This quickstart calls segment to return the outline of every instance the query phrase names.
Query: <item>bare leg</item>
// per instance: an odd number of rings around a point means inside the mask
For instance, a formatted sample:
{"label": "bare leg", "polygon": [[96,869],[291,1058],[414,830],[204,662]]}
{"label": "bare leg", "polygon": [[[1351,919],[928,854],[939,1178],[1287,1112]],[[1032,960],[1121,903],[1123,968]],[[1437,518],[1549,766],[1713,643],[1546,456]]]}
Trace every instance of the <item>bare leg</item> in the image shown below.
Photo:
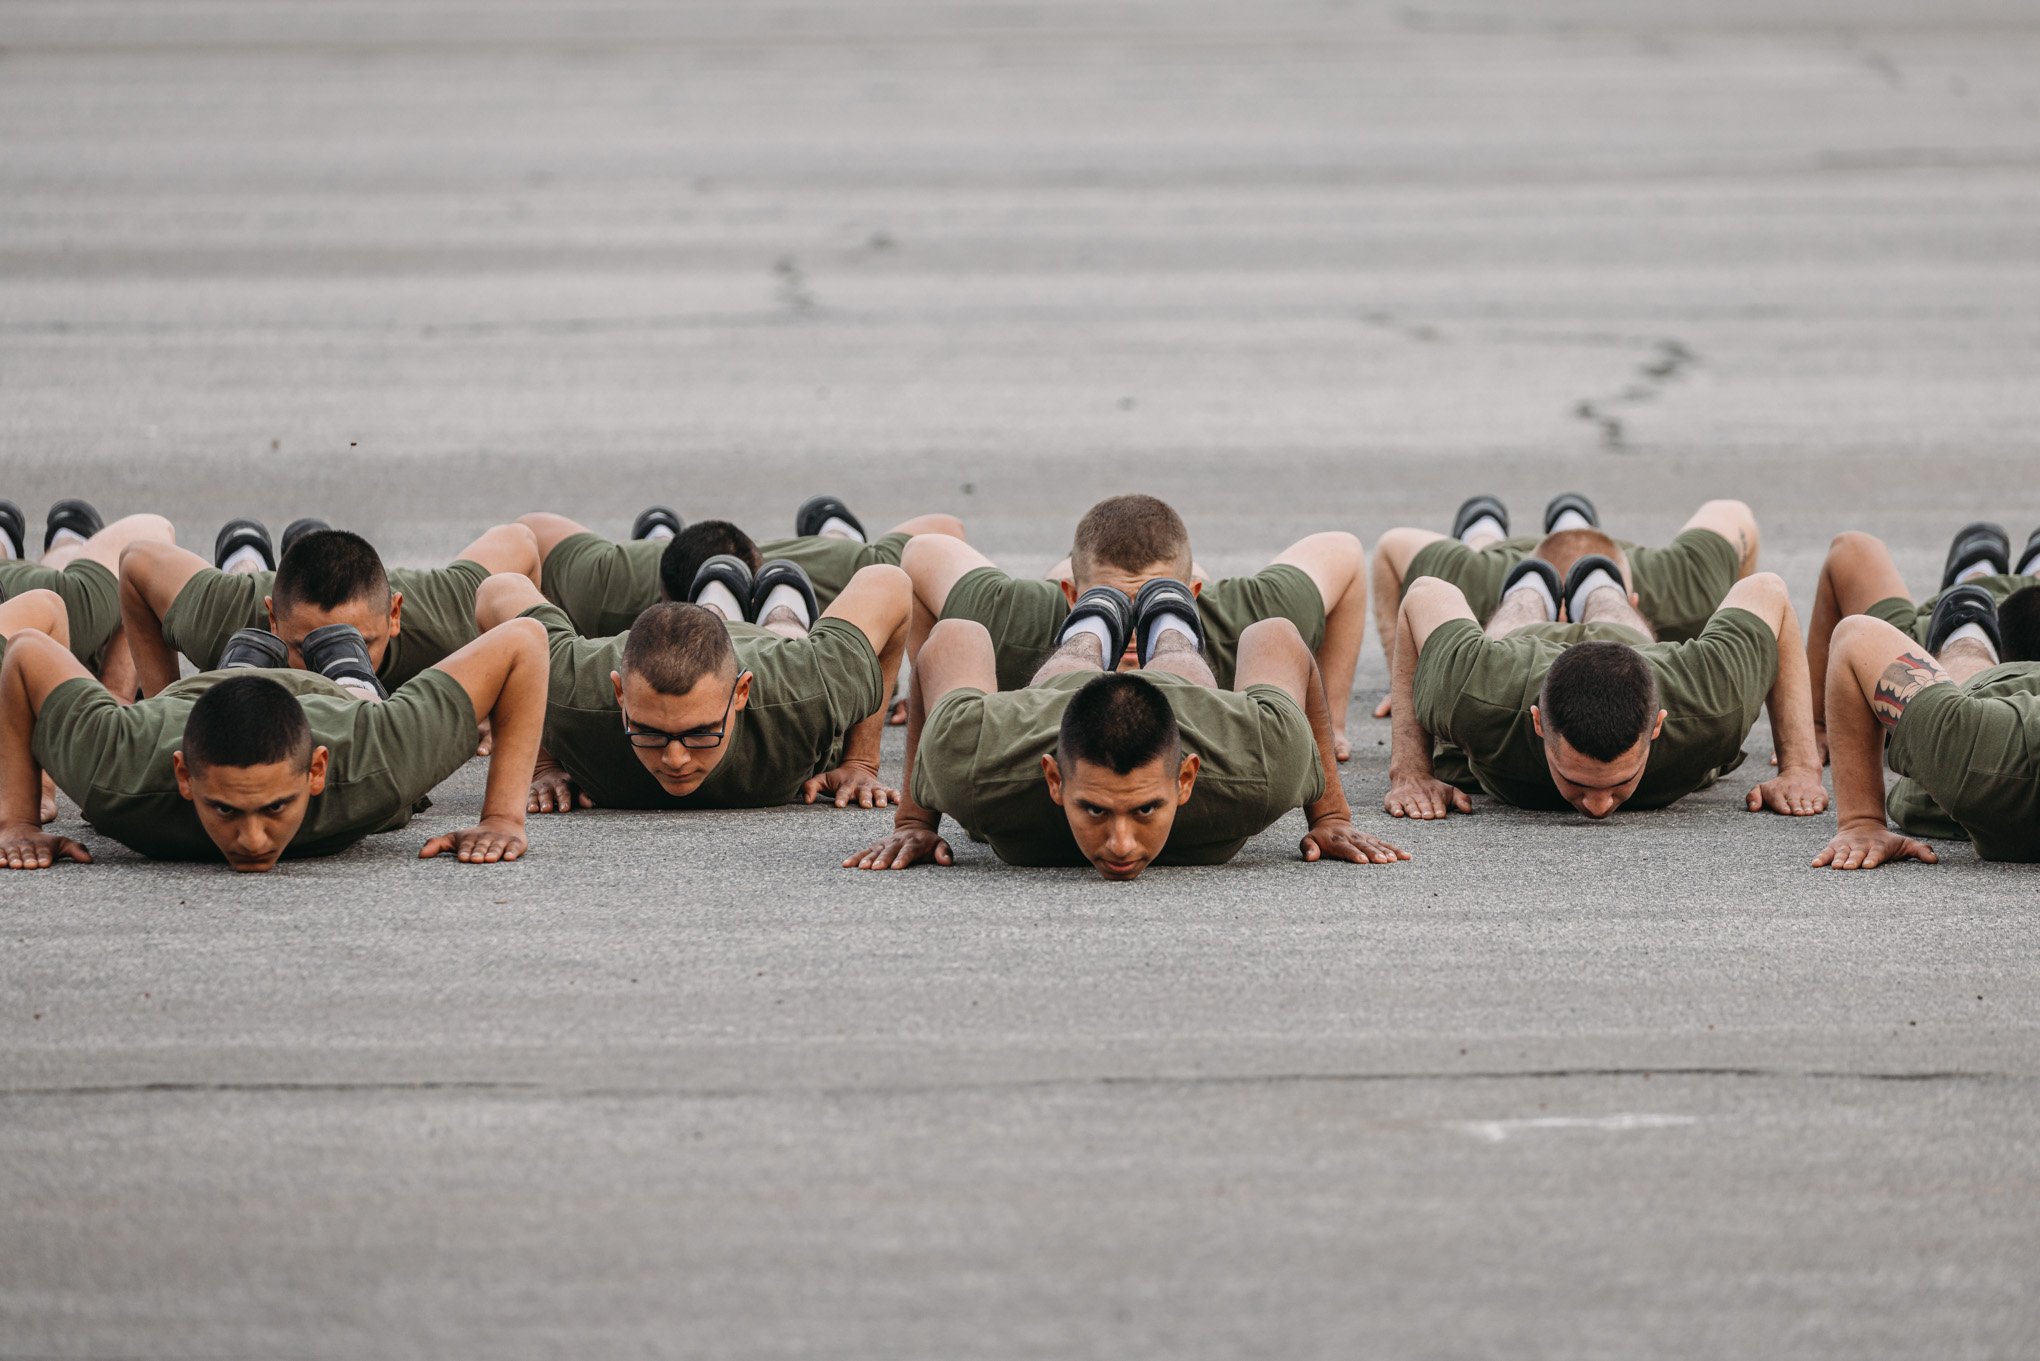
{"label": "bare leg", "polygon": [[1999,663],[1986,645],[1973,639],[1964,639],[1946,644],[1936,659],[1950,681],[1959,686]]}
{"label": "bare leg", "polygon": [[[1095,636],[1087,632],[1068,639],[1055,649],[1030,681],[1030,685],[1037,685],[1049,679],[1074,672],[1102,672],[1104,668],[1101,646]],[[992,688],[996,689],[996,674]]]}
{"label": "bare leg", "polygon": [[1520,588],[1505,595],[1483,630],[1483,636],[1490,639],[1501,639],[1524,627],[1550,622],[1542,596],[1535,589]]}
{"label": "bare leg", "polygon": [[1649,624],[1632,601],[1617,588],[1604,587],[1589,593],[1583,602],[1583,618],[1578,622],[1619,625],[1636,630],[1648,638],[1654,636]]}
{"label": "bare leg", "polygon": [[893,527],[887,534],[905,534],[910,536],[925,534],[939,534],[960,540],[966,539],[964,524],[959,517],[943,513],[933,513],[910,518]]}
{"label": "bare leg", "polygon": [[1178,630],[1170,629],[1161,634],[1145,665],[1145,670],[1177,675],[1202,686],[1216,688],[1216,679],[1206,658],[1190,639]]}
{"label": "bare leg", "polygon": [[809,626],[802,623],[797,615],[789,606],[779,606],[759,622],[761,626],[780,637],[797,640],[809,637]]}
{"label": "bare leg", "polygon": [[576,534],[589,532],[586,527],[564,516],[546,512],[535,512],[519,517],[516,523],[530,530],[535,538],[540,563],[566,538]]}
{"label": "bare leg", "polygon": [[1756,571],[1760,545],[1759,529],[1752,510],[1746,503],[1735,500],[1715,500],[1704,503],[1684,525],[1681,530],[1705,529],[1715,533],[1728,541],[1738,552],[1738,580]]}
{"label": "bare leg", "polygon": [[[66,561],[84,560],[98,563],[118,580],[122,550],[140,543],[174,544],[175,528],[167,518],[152,514],[136,514],[111,522],[82,544],[67,545],[44,557],[44,565],[53,565],[51,558],[61,553]],[[110,637],[101,653],[100,680],[119,702],[127,705],[135,700],[138,688],[138,672],[123,626]]]}

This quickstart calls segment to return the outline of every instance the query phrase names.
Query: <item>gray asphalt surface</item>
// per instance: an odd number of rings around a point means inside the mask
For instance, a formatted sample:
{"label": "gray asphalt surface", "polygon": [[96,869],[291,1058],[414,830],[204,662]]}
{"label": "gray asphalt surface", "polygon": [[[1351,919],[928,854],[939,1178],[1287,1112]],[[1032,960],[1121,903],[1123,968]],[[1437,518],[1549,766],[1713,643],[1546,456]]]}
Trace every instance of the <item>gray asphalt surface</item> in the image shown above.
{"label": "gray asphalt surface", "polygon": [[[1709,495],[1749,499],[1804,610],[1827,538],[1851,526],[1886,535],[1923,593],[1960,522],[2040,520],[2040,16],[2010,0],[1358,5],[880,3],[761,8],[101,2],[0,9],[0,496],[166,512],[201,550],[225,516],[318,514],[371,533],[392,561],[439,562],[491,522],[543,506],[619,532],[647,500],[775,528],[812,492],[843,494],[876,523],[947,508],[994,557],[1039,571],[1098,495],[1139,486],[1178,503],[1213,571],[1253,568],[1304,532],[1440,522],[1469,490],[1500,491],[1528,522],[1553,490],[1594,493],[1614,529],[1661,539]],[[95,836],[100,865],[0,883],[0,1356],[2030,1356],[2040,1350],[2040,897],[2033,874],[1944,846],[1944,865],[1841,877],[1804,867],[1833,825],[1741,813],[1767,741],[1745,771],[1675,809],[1601,824],[1498,810],[1395,832],[1418,859],[1391,869],[1301,865],[1295,816],[1225,869],[1154,871],[1133,886],[1001,868],[972,846],[953,870],[861,877],[832,867],[887,815],[799,810],[668,819],[587,812],[536,825],[526,863],[482,870],[409,858],[480,803],[472,766],[414,829],[259,879],[140,863]],[[1365,715],[1384,678],[1369,642],[1347,790],[1378,810],[1388,734]]]}

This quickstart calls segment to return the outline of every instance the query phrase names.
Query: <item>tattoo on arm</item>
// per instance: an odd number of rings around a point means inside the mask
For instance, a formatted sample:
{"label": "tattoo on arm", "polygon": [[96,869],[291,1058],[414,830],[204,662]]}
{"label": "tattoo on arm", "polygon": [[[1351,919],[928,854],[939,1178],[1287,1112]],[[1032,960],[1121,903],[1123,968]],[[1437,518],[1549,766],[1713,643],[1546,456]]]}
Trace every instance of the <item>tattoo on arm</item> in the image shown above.
{"label": "tattoo on arm", "polygon": [[1876,683],[1871,698],[1871,708],[1879,723],[1886,729],[1894,728],[1910,703],[1923,689],[1947,678],[1932,658],[1918,653],[1906,652],[1899,655],[1884,671]]}

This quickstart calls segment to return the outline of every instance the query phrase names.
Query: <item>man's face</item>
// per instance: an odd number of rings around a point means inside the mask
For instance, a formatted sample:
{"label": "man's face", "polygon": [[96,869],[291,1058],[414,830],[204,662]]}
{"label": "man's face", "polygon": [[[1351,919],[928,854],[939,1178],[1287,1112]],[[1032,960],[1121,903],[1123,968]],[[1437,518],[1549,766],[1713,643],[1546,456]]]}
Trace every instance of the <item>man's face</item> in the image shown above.
{"label": "man's face", "polygon": [[1561,796],[1586,816],[1599,820],[1608,817],[1634,793],[1647,768],[1651,745],[1661,732],[1666,712],[1660,710],[1648,735],[1610,761],[1599,761],[1580,753],[1563,738],[1548,731],[1537,706],[1532,706],[1533,725],[1544,742],[1544,750],[1551,777]]}
{"label": "man's face", "polygon": [[[668,740],[656,745],[632,744],[632,751],[667,794],[681,797],[695,792],[727,755],[737,713],[746,707],[752,674],[745,670],[733,679],[719,674],[704,675],[687,693],[678,695],[661,693],[636,675],[611,674],[627,729],[664,735]],[[706,742],[719,730],[723,735],[706,746],[687,746],[681,738]]]}
{"label": "man's face", "polygon": [[[1081,581],[1064,580],[1060,583],[1067,601],[1073,605],[1079,596],[1095,586],[1110,586],[1118,589],[1131,600],[1151,580],[1159,578],[1185,579],[1187,575],[1177,563],[1164,561],[1151,564],[1138,573],[1128,573],[1121,569],[1100,564],[1092,579]],[[1127,648],[1113,669],[1120,671],[1138,670],[1138,638],[1129,638]],[[1189,584],[1194,595],[1201,595],[1201,581],[1190,580]]]}
{"label": "man's face", "polygon": [[370,599],[354,599],[328,610],[302,605],[293,606],[279,612],[272,599],[265,600],[271,631],[286,645],[290,668],[305,669],[301,646],[305,637],[320,627],[332,624],[350,624],[362,634],[372,665],[380,670],[391,638],[400,632],[401,593],[392,592],[386,609]]}
{"label": "man's face", "polygon": [[1064,810],[1079,849],[1107,880],[1133,880],[1163,852],[1179,808],[1190,797],[1199,765],[1196,755],[1179,758],[1169,753],[1122,776],[1105,766],[1077,759],[1066,772],[1052,755],[1043,757],[1043,770],[1052,799]]}
{"label": "man's face", "polygon": [[215,765],[193,772],[181,751],[174,753],[173,763],[180,794],[193,803],[202,826],[232,868],[239,872],[265,872],[276,864],[308,815],[310,800],[324,791],[328,759],[327,747],[316,747],[307,768],[299,769],[293,760],[254,766]]}

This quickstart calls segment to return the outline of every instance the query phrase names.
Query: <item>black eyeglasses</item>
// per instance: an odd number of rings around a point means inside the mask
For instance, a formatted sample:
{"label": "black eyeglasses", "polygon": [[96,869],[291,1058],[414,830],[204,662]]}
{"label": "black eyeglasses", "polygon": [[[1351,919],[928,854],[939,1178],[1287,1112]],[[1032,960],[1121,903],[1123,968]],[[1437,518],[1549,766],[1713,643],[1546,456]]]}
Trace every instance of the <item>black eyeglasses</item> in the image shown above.
{"label": "black eyeglasses", "polygon": [[698,729],[683,733],[675,733],[633,725],[626,708],[623,712],[624,727],[628,738],[632,745],[643,748],[661,748],[675,741],[687,749],[708,749],[716,747],[725,740],[736,687],[749,672],[741,672],[733,682],[720,725],[712,731]]}

